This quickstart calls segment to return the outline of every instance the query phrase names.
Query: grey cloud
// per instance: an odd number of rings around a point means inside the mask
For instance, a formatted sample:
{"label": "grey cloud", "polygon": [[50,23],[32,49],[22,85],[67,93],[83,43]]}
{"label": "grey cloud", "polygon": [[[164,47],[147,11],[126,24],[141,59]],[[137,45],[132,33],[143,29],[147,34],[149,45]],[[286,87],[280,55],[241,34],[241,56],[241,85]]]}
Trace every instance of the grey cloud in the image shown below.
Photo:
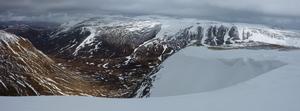
{"label": "grey cloud", "polygon": [[[172,13],[180,15],[186,13],[197,15],[211,15],[218,12],[209,9],[220,8],[220,9],[233,10],[248,11],[258,13],[272,15],[297,16],[300,16],[300,9],[298,6],[300,2],[299,0],[1,0],[0,6],[7,8],[1,11],[8,10],[12,10],[20,8],[25,8],[30,10],[19,10],[22,11],[34,11],[38,10],[47,12],[56,9],[67,9],[74,8],[83,9],[95,12],[98,10],[123,11],[130,13],[140,12],[155,13],[162,13],[167,14]],[[201,13],[196,13],[198,11]]]}
{"label": "grey cloud", "polygon": [[68,14],[77,13],[87,13],[102,14],[107,13],[120,14],[135,15],[154,14],[174,16],[183,17],[195,17],[200,18],[221,20],[242,22],[247,21],[251,22],[259,20],[263,22],[272,20],[279,24],[287,24],[287,21],[291,22],[295,22],[299,23],[300,13],[299,0],[0,0],[0,14],[10,13],[14,13],[26,15],[38,15],[52,13],[70,13]]}

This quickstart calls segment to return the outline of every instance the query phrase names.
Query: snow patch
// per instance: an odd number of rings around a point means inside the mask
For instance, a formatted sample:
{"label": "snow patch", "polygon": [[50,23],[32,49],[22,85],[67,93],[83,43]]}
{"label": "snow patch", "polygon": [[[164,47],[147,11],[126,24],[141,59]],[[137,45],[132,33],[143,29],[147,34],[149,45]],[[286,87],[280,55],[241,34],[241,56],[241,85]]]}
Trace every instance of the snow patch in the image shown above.
{"label": "snow patch", "polygon": [[15,35],[8,33],[4,31],[0,30],[0,40],[4,41],[5,42],[16,42],[17,41],[19,37],[18,37]]}
{"label": "snow patch", "polygon": [[78,53],[78,51],[87,45],[91,44],[95,39],[94,37],[95,37],[97,32],[95,28],[88,27],[84,28],[90,32],[90,34],[82,43],[77,46],[73,54],[74,55],[76,56]]}

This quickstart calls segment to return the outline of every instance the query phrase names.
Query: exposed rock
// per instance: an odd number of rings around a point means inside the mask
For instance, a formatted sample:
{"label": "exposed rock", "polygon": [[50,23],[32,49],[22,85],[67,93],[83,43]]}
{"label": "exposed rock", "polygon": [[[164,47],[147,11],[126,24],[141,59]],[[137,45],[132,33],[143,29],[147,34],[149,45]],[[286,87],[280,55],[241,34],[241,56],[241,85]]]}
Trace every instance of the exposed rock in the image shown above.
{"label": "exposed rock", "polygon": [[226,35],[228,30],[225,26],[221,25],[218,29],[217,33],[216,38],[217,45],[223,45],[224,43],[225,35]]}
{"label": "exposed rock", "polygon": [[230,30],[229,31],[229,37],[233,39],[231,40],[240,40],[239,36],[239,32],[237,27],[236,26],[232,26]]}

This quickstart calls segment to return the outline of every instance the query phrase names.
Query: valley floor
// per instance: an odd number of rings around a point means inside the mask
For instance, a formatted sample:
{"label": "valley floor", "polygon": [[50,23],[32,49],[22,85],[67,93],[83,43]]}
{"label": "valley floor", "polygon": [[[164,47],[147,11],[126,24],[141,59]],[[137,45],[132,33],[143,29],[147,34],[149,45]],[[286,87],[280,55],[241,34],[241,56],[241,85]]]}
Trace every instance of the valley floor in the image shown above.
{"label": "valley floor", "polygon": [[273,50],[249,50],[245,49],[229,50],[211,50],[201,47],[188,47],[170,57],[162,64],[164,68],[157,73],[157,79],[154,83],[154,87],[151,91],[151,97],[142,99],[112,99],[92,97],[87,97],[65,96],[66,97],[54,96],[26,97],[0,97],[0,110],[7,111],[84,111],[97,111],[101,110],[110,111],[140,111],[195,111],[300,111],[300,57],[300,50],[283,51]]}

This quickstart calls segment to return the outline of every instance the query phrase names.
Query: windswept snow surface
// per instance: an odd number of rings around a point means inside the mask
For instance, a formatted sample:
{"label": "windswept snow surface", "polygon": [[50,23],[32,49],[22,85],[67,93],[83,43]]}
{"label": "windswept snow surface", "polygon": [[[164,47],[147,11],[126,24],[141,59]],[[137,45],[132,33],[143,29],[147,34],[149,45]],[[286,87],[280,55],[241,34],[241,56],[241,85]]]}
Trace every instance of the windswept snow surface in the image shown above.
{"label": "windswept snow surface", "polygon": [[298,50],[292,51],[264,50],[222,50],[224,51],[209,50],[205,48],[193,47],[189,47],[172,56],[163,63],[164,68],[160,70],[157,74],[157,78],[152,89],[151,94],[152,97],[171,96],[187,94],[204,92],[217,90],[228,87],[233,86],[237,84],[254,78],[260,76],[267,74],[273,75],[274,71],[284,69],[285,67],[296,66],[294,67],[300,66],[299,61],[300,60],[298,56],[296,56],[300,54]]}
{"label": "windswept snow surface", "polygon": [[257,60],[250,58],[236,58],[232,59],[214,58],[201,58],[183,55],[184,54],[178,54],[166,61],[165,65],[166,67],[159,71],[158,75],[159,77],[155,83],[154,88],[151,95],[154,96],[173,96],[185,94],[196,93],[215,90],[237,84],[237,83],[245,81],[272,70],[281,67],[285,65],[285,63],[275,60]]}
{"label": "windswept snow surface", "polygon": [[[219,51],[198,47],[189,47],[177,53],[171,57],[163,64],[164,68],[158,73],[159,77],[155,82],[152,92],[152,97],[145,99],[113,99],[89,97],[74,97],[70,96],[64,97],[0,97],[0,106],[1,110],[6,111],[65,111],[69,110],[76,111],[97,111],[101,110],[110,111],[162,111],[250,111],[300,111],[300,67],[299,59],[300,50],[285,51],[271,50],[248,50],[244,49],[236,50],[225,50]],[[221,70],[222,72],[208,70],[210,69],[217,70]],[[199,91],[197,86],[204,89]],[[206,65],[213,65],[208,69]],[[182,89],[175,89],[176,85]],[[191,92],[184,92],[183,89],[187,90]],[[171,78],[177,80],[170,80],[166,78]],[[202,83],[213,83],[211,84],[200,84]],[[190,90],[187,88],[194,88],[196,89]],[[189,86],[192,82],[194,86]],[[209,77],[208,73],[213,74]],[[179,86],[188,84],[184,87]],[[163,97],[154,97],[156,96],[165,96]],[[207,79],[198,77],[206,77]],[[230,77],[225,77],[226,74]],[[208,88],[209,85],[213,88]],[[222,68],[229,68],[227,69],[220,69]],[[179,66],[175,69],[173,68]],[[229,74],[231,72],[234,74]]]}

